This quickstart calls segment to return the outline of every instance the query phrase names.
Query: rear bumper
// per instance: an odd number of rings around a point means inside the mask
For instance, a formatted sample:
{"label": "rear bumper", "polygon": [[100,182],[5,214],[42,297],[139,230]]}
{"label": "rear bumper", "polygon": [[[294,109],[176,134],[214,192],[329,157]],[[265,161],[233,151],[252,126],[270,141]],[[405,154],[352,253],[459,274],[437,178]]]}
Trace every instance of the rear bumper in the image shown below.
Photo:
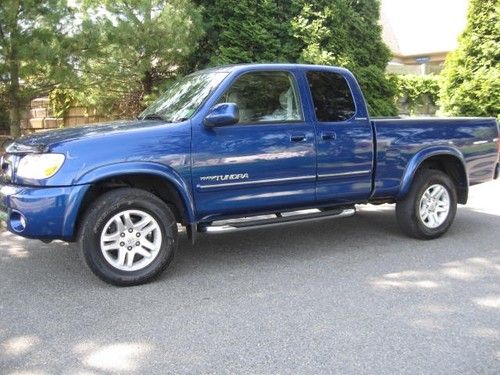
{"label": "rear bumper", "polygon": [[89,185],[80,185],[68,187],[29,187],[10,185],[0,185],[0,220],[4,221],[8,230],[23,237],[42,239],[60,239],[69,240],[73,238],[78,210],[84,195]]}

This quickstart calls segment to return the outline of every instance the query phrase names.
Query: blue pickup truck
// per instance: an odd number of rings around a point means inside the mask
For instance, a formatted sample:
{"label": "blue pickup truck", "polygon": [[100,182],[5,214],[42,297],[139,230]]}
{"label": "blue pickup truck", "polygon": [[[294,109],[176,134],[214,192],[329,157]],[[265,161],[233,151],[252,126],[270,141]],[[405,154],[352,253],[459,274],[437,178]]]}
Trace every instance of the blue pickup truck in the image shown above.
{"label": "blue pickup truck", "polygon": [[49,241],[57,239],[78,243],[85,262],[99,278],[116,285],[132,285],[147,282],[162,272],[171,261],[176,250],[179,224],[186,227],[187,235],[194,242],[199,233],[215,233],[304,221],[353,216],[356,204],[396,203],[397,220],[403,232],[415,238],[432,239],[445,233],[453,221],[458,203],[466,204],[469,186],[493,180],[499,176],[499,129],[495,118],[415,119],[370,119],[364,98],[356,79],[348,70],[336,67],[288,64],[252,64],[220,67],[194,73],[179,80],[135,120],[56,130],[22,137],[9,145],[1,160],[0,211],[9,231],[21,236]]}

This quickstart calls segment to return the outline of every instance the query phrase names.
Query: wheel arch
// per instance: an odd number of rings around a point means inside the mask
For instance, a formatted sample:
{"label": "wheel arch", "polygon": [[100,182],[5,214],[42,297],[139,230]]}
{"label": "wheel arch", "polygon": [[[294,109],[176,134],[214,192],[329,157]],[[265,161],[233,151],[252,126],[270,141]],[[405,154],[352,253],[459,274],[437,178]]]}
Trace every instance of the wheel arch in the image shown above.
{"label": "wheel arch", "polygon": [[448,175],[452,180],[455,186],[457,193],[457,197],[458,203],[465,204],[468,199],[468,188],[469,186],[465,160],[460,151],[452,147],[435,147],[422,150],[414,156],[408,164],[403,177],[397,199],[403,199],[408,193],[414,180],[416,173],[423,168],[435,169],[440,170]]}
{"label": "wheel arch", "polygon": [[154,163],[119,163],[93,170],[87,174],[78,179],[77,183],[90,185],[83,197],[79,206],[75,224],[75,235],[80,226],[82,217],[94,199],[105,192],[122,187],[131,187],[140,188],[156,195],[170,206],[173,210],[177,221],[187,226],[195,221],[194,205],[189,186],[179,174],[173,169]]}

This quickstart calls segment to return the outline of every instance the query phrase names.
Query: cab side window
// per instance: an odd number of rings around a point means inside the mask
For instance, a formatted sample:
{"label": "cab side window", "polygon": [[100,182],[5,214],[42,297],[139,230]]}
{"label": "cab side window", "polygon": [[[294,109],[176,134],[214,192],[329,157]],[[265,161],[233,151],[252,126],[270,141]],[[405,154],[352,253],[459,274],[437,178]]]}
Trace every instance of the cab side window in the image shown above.
{"label": "cab side window", "polygon": [[336,122],[348,120],[355,115],[355,104],[350,89],[346,80],[341,74],[330,72],[309,71],[307,76],[314,104],[317,121],[322,122]]}
{"label": "cab side window", "polygon": [[218,103],[237,103],[240,115],[240,124],[248,124],[272,122],[287,122],[302,121],[302,116],[297,93],[293,78],[290,73],[284,72],[255,72],[245,74],[238,78],[220,99]]}

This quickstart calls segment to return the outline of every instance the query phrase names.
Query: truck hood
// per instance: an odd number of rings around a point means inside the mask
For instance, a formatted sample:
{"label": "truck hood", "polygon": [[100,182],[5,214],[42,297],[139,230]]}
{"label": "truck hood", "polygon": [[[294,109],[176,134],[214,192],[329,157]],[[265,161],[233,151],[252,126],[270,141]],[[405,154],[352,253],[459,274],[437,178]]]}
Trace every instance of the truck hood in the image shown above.
{"label": "truck hood", "polygon": [[50,150],[54,146],[73,141],[105,136],[130,131],[136,131],[148,128],[155,127],[164,124],[157,120],[131,120],[129,121],[117,121],[105,123],[101,123],[71,128],[66,128],[36,133],[21,137],[8,146],[7,152],[12,153],[45,152]]}

